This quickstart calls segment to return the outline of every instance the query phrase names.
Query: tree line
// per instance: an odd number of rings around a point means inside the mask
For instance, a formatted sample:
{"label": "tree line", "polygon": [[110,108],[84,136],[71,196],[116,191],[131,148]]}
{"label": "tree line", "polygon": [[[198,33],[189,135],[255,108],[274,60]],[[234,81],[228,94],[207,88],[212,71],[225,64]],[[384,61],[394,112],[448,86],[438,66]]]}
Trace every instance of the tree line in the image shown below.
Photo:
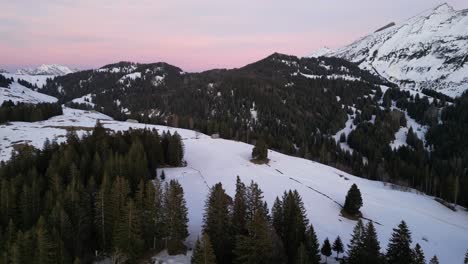
{"label": "tree line", "polygon": [[157,251],[167,247],[171,254],[185,252],[186,248],[184,242],[188,235],[187,226],[187,210],[181,185],[175,180],[161,182],[156,175],[156,170],[168,166],[178,166],[182,164],[183,148],[180,136],[176,133],[172,134],[166,132],[161,135],[155,130],[130,130],[125,132],[109,133],[99,122],[90,134],[80,139],[74,132],[69,132],[65,144],[46,141],[43,149],[39,150],[27,145],[20,147],[14,152],[10,161],[0,165],[0,263],[87,263],[106,257],[120,263],[136,263],[145,252]]}
{"label": "tree line", "polygon": [[[418,242],[413,248],[412,243],[411,232],[405,221],[401,221],[394,229],[385,252],[381,248],[373,221],[364,223],[360,218],[354,228],[346,251],[340,236],[336,237],[332,244],[327,237],[320,246],[313,226],[306,216],[306,211],[301,197],[297,191],[286,191],[281,198],[276,198],[270,212],[266,203],[263,199],[263,192],[255,182],[246,185],[237,177],[235,194],[234,199],[227,195],[221,183],[216,184],[212,187],[206,199],[202,232],[196,242],[191,261],[196,264],[231,263],[242,264],[279,263],[320,264],[325,258],[325,264],[334,251],[340,263],[351,264],[426,264],[426,258],[422,249]],[[352,186],[346,200],[355,201],[357,186]],[[438,259],[436,255],[430,257],[429,264],[439,264]],[[363,203],[358,201],[358,205]]]}
{"label": "tree line", "polygon": [[62,115],[63,113],[61,105],[57,103],[44,103],[32,104],[19,102],[15,104],[15,103],[10,100],[4,101],[0,107],[0,123],[3,123],[11,121],[15,121],[34,122],[48,119],[54,116]]}

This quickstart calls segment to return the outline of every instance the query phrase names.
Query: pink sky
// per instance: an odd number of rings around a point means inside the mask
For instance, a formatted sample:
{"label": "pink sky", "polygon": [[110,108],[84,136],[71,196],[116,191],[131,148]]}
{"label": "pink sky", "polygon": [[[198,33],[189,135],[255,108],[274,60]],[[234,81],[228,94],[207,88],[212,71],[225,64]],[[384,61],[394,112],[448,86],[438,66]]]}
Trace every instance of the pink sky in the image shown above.
{"label": "pink sky", "polygon": [[[238,67],[262,58],[274,52],[304,56],[323,46],[338,48],[392,21],[398,22],[438,5],[441,1],[429,0],[352,0],[298,0],[294,1],[266,0],[244,0],[230,1],[208,0],[173,0],[167,1],[145,0],[15,0],[0,2],[0,68],[13,70],[19,67],[55,63],[81,68],[93,68],[119,61],[151,62],[164,61],[182,68],[187,71],[197,71],[223,67]],[[468,8],[467,0],[455,0],[447,2],[457,9]]]}

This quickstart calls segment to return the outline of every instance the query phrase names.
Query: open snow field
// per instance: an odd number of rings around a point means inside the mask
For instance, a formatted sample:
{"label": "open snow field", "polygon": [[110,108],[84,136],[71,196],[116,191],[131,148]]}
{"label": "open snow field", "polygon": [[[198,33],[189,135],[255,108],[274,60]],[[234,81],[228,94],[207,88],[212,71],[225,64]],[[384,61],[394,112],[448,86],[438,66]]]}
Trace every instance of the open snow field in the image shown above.
{"label": "open snow field", "polygon": [[205,135],[197,136],[194,131],[167,127],[114,121],[109,117],[100,113],[64,108],[64,115],[55,117],[45,121],[31,123],[25,122],[13,122],[7,125],[0,125],[0,160],[8,160],[15,144],[28,143],[40,148],[46,138],[63,142],[68,128],[72,126],[79,129],[78,134],[83,135],[93,127],[98,119],[107,128],[114,130],[125,130],[131,128],[155,128],[161,131],[165,130],[176,131],[182,136],[185,147],[187,167],[165,169],[167,179],[177,179],[183,186],[188,207],[190,236],[187,242],[192,247],[200,232],[204,205],[209,187],[221,181],[229,196],[234,196],[236,176],[240,177],[247,184],[255,180],[264,192],[264,197],[271,209],[275,197],[290,189],[297,189],[302,196],[308,217],[315,228],[321,243],[327,237],[332,240],[339,234],[347,245],[355,222],[340,216],[340,204],[344,203],[345,195],[352,184],[356,183],[361,191],[364,203],[362,210],[364,217],[375,221],[381,247],[385,250],[393,228],[402,220],[406,221],[412,231],[413,245],[417,242],[421,245],[427,258],[437,253],[442,264],[462,263],[468,244],[468,212],[460,208],[456,213],[434,201],[433,197],[394,189],[379,182],[370,181],[350,175],[334,168],[311,161],[284,155],[274,151],[269,151],[270,164],[266,165],[256,165],[250,162],[252,146],[244,143],[220,139],[213,139]]}

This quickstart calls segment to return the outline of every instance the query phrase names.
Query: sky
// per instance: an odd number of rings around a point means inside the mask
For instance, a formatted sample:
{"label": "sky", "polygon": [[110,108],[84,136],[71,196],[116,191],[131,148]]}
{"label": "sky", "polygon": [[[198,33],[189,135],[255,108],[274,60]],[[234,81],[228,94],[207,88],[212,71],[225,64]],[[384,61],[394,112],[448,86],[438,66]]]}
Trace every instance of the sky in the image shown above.
{"label": "sky", "polygon": [[[120,61],[130,61],[143,63],[164,61],[182,68],[186,71],[200,71],[215,68],[228,68],[239,67],[263,58],[275,52],[301,56],[305,56],[322,47],[339,48],[391,22],[400,22],[430,8],[434,8],[443,2],[434,0],[268,0],[169,0],[0,0],[0,68],[12,71],[17,68],[56,63],[82,69],[94,68]],[[467,0],[452,0],[446,2],[456,9],[468,8]]]}

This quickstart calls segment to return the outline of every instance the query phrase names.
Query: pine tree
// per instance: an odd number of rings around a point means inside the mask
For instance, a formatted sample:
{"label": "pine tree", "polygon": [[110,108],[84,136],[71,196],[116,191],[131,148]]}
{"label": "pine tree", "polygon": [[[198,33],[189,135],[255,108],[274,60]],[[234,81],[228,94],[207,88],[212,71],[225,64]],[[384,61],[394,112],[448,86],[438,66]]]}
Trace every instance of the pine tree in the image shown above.
{"label": "pine tree", "polygon": [[382,262],[380,251],[380,245],[378,240],[376,231],[372,221],[369,221],[366,226],[365,231],[363,237],[363,250],[364,260],[368,263],[372,263],[377,264]]}
{"label": "pine tree", "polygon": [[260,161],[267,161],[268,157],[268,148],[264,140],[262,139],[258,139],[260,140],[257,140],[255,145],[252,151],[252,159]]}
{"label": "pine tree", "polygon": [[413,263],[411,264],[424,264],[426,263],[424,253],[419,243],[417,243],[413,251]]}
{"label": "pine tree", "polygon": [[362,206],[363,204],[361,194],[356,184],[353,184],[349,190],[347,194],[344,206],[344,210],[348,213],[352,215],[356,215],[359,214],[359,210]]}
{"label": "pine tree", "polygon": [[363,262],[364,257],[364,243],[365,229],[362,221],[359,219],[356,225],[353,230],[353,232],[348,249],[347,253],[348,255],[348,263],[351,264],[359,264]]}
{"label": "pine tree", "polygon": [[305,245],[303,244],[305,243],[301,243],[296,254],[296,258],[295,263],[298,264],[309,264],[311,263],[309,257],[309,253],[308,253]]}
{"label": "pine tree", "polygon": [[308,224],[308,220],[306,216],[305,208],[299,193],[295,190],[284,194],[283,199],[283,209],[284,221],[283,242],[288,260],[290,263],[294,262],[295,255],[300,244],[302,242],[305,240],[305,235]]}
{"label": "pine tree", "polygon": [[229,198],[223,188],[221,183],[218,183],[211,188],[208,198],[205,204],[205,208],[203,230],[215,243],[213,247],[217,262],[220,263],[229,263],[232,259],[231,255],[233,242],[232,239],[232,228],[229,215]]}
{"label": "pine tree", "polygon": [[95,203],[95,222],[97,227],[97,231],[99,235],[101,250],[109,252],[107,251],[111,249],[112,232],[115,219],[113,218],[112,203],[112,194],[111,185],[109,177],[105,172],[103,180],[101,184],[101,187],[96,196]]}
{"label": "pine tree", "polygon": [[202,239],[197,239],[191,260],[191,264],[216,264],[216,258],[208,235],[206,233],[202,235]]}
{"label": "pine tree", "polygon": [[388,245],[386,258],[388,264],[412,264],[412,251],[410,247],[412,241],[410,232],[405,222],[403,220],[398,226],[398,228],[393,228],[393,233]]}
{"label": "pine tree", "polygon": [[163,182],[166,178],[166,176],[164,170],[162,170],[160,177]]}
{"label": "pine tree", "polygon": [[40,264],[47,264],[56,262],[56,246],[53,241],[47,229],[44,218],[41,216],[38,221],[36,228],[36,253],[35,260]]}
{"label": "pine tree", "polygon": [[435,254],[432,259],[431,257],[431,259],[429,263],[430,264],[439,264],[439,261],[437,256]]}
{"label": "pine tree", "polygon": [[309,255],[309,259],[311,264],[319,264],[321,260],[320,250],[319,248],[320,246],[316,234],[312,225],[310,225],[306,233],[305,243],[307,251]]}
{"label": "pine tree", "polygon": [[232,220],[232,224],[234,231],[234,236],[241,235],[247,235],[247,225],[246,227],[247,218],[246,214],[247,214],[246,188],[245,184],[239,180],[241,179],[237,175],[236,184],[236,191],[233,204]]}
{"label": "pine tree", "polygon": [[276,232],[280,237],[284,236],[283,228],[284,222],[283,207],[282,202],[277,196],[276,198],[271,211],[272,217],[272,224]]}
{"label": "pine tree", "polygon": [[339,254],[344,252],[344,247],[341,239],[339,235],[335,240],[332,247],[333,251],[335,251],[337,254],[337,259],[339,256]]}
{"label": "pine tree", "polygon": [[141,217],[139,212],[133,200],[129,199],[123,211],[122,216],[118,223],[117,228],[114,234],[114,245],[116,250],[122,253],[130,260],[134,260],[138,257],[142,250],[143,246],[143,242],[141,236]]}
{"label": "pine tree", "polygon": [[321,251],[322,255],[326,256],[326,260],[325,263],[327,263],[328,256],[329,257],[330,257],[332,253],[331,246],[329,241],[328,238],[326,238],[322,246]]}
{"label": "pine tree", "polygon": [[164,220],[166,236],[166,242],[169,254],[176,254],[185,253],[186,249],[185,245],[183,243],[186,238],[189,235],[187,227],[188,220],[186,202],[184,198],[184,193],[181,185],[176,180],[172,180],[165,185],[163,209],[164,213]]}
{"label": "pine tree", "polygon": [[468,264],[468,249],[465,255],[464,264]]}
{"label": "pine tree", "polygon": [[267,264],[272,263],[274,252],[273,253],[274,246],[272,242],[271,230],[265,214],[260,210],[254,210],[254,214],[248,224],[248,235],[239,235],[234,249],[235,261],[236,264]]}

